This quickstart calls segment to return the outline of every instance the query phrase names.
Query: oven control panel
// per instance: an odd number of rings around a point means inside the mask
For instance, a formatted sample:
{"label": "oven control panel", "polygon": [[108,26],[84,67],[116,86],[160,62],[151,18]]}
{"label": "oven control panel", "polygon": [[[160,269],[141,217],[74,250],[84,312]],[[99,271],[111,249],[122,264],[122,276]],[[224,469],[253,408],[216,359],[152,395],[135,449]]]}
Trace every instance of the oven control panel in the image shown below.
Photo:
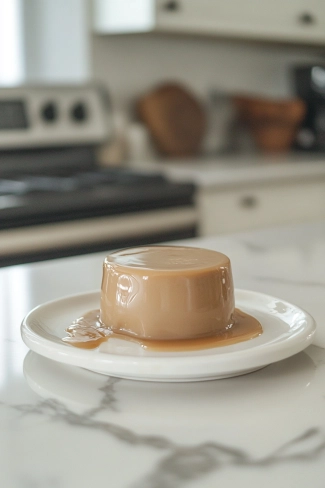
{"label": "oven control panel", "polygon": [[100,87],[93,85],[46,86],[25,86],[9,88],[0,88],[0,149],[22,149],[28,147],[52,147],[72,145],[98,144],[109,138],[111,129],[110,120],[110,108],[107,93]]}

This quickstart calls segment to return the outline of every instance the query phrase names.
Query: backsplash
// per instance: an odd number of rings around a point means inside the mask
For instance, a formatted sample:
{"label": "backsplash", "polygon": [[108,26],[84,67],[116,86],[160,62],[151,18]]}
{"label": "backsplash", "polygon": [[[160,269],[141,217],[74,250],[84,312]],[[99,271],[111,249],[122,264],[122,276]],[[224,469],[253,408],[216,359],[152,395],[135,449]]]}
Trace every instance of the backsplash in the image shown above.
{"label": "backsplash", "polygon": [[140,94],[161,81],[170,80],[182,81],[187,85],[199,96],[205,99],[211,90],[219,90],[233,93],[241,91],[276,97],[284,97],[292,94],[288,72],[291,65],[299,63],[320,62],[325,61],[325,49],[308,47],[288,46],[276,44],[264,44],[214,39],[207,39],[184,36],[151,34],[138,35],[93,36],[93,73],[96,79],[104,81],[109,88],[114,104],[123,105],[132,101]]}
{"label": "backsplash", "polygon": [[103,160],[115,164],[127,161],[134,162],[160,158],[146,128],[137,122],[134,113],[135,100],[159,83],[170,81],[180,82],[189,88],[204,104],[207,118],[207,129],[200,156],[214,156],[225,151],[250,153],[256,150],[255,144],[243,128],[233,127],[230,120],[234,120],[232,104],[223,99],[224,94],[247,93],[269,97],[284,98],[292,96],[294,92],[290,78],[290,67],[298,64],[320,62],[325,62],[325,49],[266,43],[257,43],[185,36],[154,34],[140,34],[136,35],[116,35],[92,36],[92,71],[95,79],[104,83],[108,88],[114,110],[115,142],[109,146],[109,155],[105,154]]}

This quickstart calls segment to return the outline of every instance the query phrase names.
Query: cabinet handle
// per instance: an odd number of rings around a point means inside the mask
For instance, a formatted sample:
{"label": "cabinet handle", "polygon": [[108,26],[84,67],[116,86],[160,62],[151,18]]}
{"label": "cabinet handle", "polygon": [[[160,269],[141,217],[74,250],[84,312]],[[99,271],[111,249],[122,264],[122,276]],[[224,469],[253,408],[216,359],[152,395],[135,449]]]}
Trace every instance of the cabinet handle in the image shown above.
{"label": "cabinet handle", "polygon": [[163,5],[163,9],[170,12],[175,12],[180,10],[180,6],[179,2],[175,0],[172,0],[167,2]]}
{"label": "cabinet handle", "polygon": [[248,209],[250,209],[254,208],[258,205],[258,201],[257,198],[251,195],[247,195],[249,196],[245,196],[240,199],[240,203],[241,207]]}
{"label": "cabinet handle", "polygon": [[303,12],[298,16],[298,20],[300,24],[305,25],[312,25],[316,24],[316,18],[312,13],[308,12]]}

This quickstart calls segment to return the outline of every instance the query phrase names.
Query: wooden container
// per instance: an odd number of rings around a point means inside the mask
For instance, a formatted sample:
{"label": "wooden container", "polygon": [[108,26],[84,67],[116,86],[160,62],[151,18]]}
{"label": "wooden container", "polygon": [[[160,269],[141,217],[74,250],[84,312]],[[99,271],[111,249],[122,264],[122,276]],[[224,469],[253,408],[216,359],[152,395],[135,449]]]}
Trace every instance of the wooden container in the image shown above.
{"label": "wooden container", "polygon": [[206,119],[204,110],[200,103],[192,93],[186,88],[176,83],[167,83],[159,86],[141,97],[138,101],[137,108],[138,114],[142,122],[146,125],[159,152],[168,157],[192,157],[198,154],[202,143],[206,128]]}
{"label": "wooden container", "polygon": [[304,117],[306,110],[306,106],[303,100],[298,99],[282,100],[276,100],[243,96],[235,96],[233,101],[238,113],[239,118],[248,126],[258,148],[264,152],[284,152],[290,149],[294,141],[298,129]]}

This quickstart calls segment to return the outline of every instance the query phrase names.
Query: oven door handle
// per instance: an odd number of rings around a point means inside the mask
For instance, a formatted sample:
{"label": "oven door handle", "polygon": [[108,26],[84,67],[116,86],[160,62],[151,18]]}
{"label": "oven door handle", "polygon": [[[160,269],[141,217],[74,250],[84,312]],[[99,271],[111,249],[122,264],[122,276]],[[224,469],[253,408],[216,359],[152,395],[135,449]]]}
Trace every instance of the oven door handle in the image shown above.
{"label": "oven door handle", "polygon": [[162,233],[198,225],[198,211],[193,207],[185,206],[176,208],[148,211],[139,213],[70,221],[10,229],[0,230],[0,257],[39,252],[54,249],[62,249],[75,246],[90,245],[111,240],[113,241]]}

